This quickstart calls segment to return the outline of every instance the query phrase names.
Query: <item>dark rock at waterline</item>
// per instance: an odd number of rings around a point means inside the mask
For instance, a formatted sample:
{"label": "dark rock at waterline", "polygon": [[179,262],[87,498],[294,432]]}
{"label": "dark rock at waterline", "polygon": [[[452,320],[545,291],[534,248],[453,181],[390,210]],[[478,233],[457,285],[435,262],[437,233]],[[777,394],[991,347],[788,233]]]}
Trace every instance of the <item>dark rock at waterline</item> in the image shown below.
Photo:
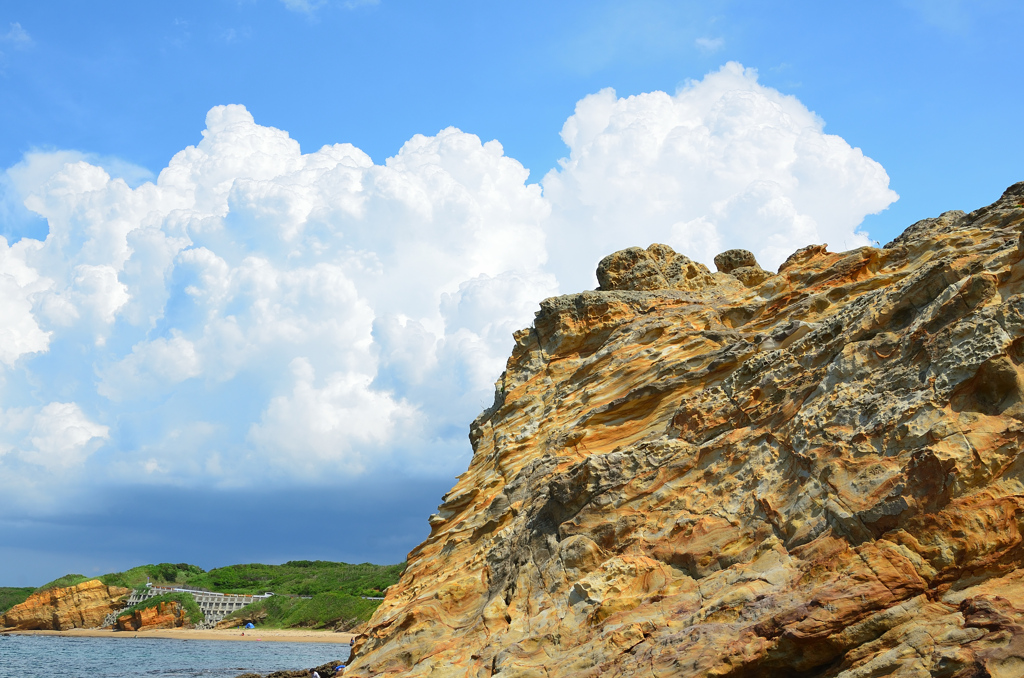
{"label": "dark rock at waterline", "polygon": [[246,673],[235,677],[238,678],[309,678],[315,670],[319,674],[321,678],[327,678],[337,675],[336,670],[339,665],[344,665],[344,662],[335,660],[310,669],[290,671],[277,671],[266,675],[254,673]]}

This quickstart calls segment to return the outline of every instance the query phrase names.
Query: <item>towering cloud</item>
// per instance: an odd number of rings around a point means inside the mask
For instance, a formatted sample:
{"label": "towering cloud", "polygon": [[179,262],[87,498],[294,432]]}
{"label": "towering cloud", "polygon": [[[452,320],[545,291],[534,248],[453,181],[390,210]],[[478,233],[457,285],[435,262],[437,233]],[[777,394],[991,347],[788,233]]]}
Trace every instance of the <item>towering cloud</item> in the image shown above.
{"label": "towering cloud", "polygon": [[748,247],[771,265],[799,246],[824,240],[841,249],[866,243],[860,221],[895,200],[883,168],[838,137],[823,134],[823,122],[796,99],[759,85],[753,72],[733,63],[672,95],[656,92],[622,99],[608,89],[581,100],[561,132],[570,154],[538,184],[527,184],[528,171],[492,142],[450,127],[433,136],[415,136],[381,166],[353,145],[341,143],[305,155],[285,131],[258,125],[242,105],[212,108],[200,142],[177,153],[154,181],[134,186],[80,155],[32,153],[6,175],[6,196],[47,220],[48,236],[0,242],[0,360],[3,382],[0,421],[0,509],[28,510],[34,481],[75,468],[73,484],[175,483],[194,486],[337,481],[374,473],[451,476],[466,466],[466,424],[490,399],[516,329],[528,325],[539,300],[549,295],[593,286],[594,263],[615,248],[661,241],[706,262],[725,247]]}
{"label": "towering cloud", "polygon": [[545,194],[555,208],[551,224],[553,260],[580,284],[579,272],[602,255],[634,244],[661,241],[707,264],[723,249],[742,246],[753,251],[765,264],[776,268],[793,250],[811,242],[827,242],[835,249],[847,249],[869,244],[866,235],[855,230],[866,215],[880,211],[896,200],[883,167],[837,136],[823,133],[824,122],[795,98],[759,84],[754,71],[732,62],[698,82],[690,82],[673,96],[659,91],[619,99],[610,88],[582,99],[561,131],[571,154],[543,179]]}

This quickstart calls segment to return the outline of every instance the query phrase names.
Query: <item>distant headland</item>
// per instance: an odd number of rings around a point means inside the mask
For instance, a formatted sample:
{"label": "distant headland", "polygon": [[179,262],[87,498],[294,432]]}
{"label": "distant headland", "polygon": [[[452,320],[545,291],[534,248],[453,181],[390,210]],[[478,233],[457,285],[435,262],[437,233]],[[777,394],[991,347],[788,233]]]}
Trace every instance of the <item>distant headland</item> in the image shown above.
{"label": "distant headland", "polygon": [[296,629],[345,632],[366,622],[380,603],[385,590],[397,580],[405,565],[348,564],[323,561],[291,561],[282,565],[245,564],[218,568],[208,571],[188,563],[145,565],[91,579],[81,575],[67,575],[37,588],[0,588],[0,631],[76,632],[108,630],[135,631],[227,629],[252,624],[263,630]]}

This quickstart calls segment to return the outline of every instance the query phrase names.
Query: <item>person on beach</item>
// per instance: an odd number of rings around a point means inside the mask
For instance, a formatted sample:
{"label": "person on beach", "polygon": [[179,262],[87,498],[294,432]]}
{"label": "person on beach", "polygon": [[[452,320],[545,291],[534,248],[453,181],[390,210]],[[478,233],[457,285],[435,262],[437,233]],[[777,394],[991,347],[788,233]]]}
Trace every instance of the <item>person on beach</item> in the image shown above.
{"label": "person on beach", "polygon": [[317,671],[313,670],[311,678],[320,678],[320,677]]}

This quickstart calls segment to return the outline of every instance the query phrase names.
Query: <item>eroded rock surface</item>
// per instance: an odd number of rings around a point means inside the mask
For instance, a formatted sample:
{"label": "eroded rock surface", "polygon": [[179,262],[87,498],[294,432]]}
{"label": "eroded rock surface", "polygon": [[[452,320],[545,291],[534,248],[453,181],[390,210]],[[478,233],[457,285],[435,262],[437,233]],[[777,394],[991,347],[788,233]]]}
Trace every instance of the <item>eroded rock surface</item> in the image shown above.
{"label": "eroded rock surface", "polygon": [[115,626],[116,630],[123,631],[153,630],[185,627],[189,622],[188,616],[181,603],[174,601],[160,603],[152,607],[135,610],[128,614],[118,617]]}
{"label": "eroded rock surface", "polygon": [[76,628],[93,628],[101,626],[106,616],[120,607],[118,600],[132,592],[129,588],[105,585],[98,580],[91,580],[72,587],[60,587],[34,594],[22,603],[11,608],[0,619],[0,626],[18,630],[66,630]]}
{"label": "eroded rock surface", "polygon": [[629,290],[663,290],[672,289],[693,291],[715,285],[715,279],[705,266],[677,253],[667,245],[655,244],[644,250],[638,247],[628,248],[605,257],[598,265],[597,274],[600,291]]}
{"label": "eroded rock surface", "polygon": [[755,287],[772,275],[760,267],[754,255],[750,251],[742,249],[732,249],[715,256],[714,261],[719,272],[730,274],[748,287]]}
{"label": "eroded rock surface", "polygon": [[731,677],[1024,676],[1024,455],[1024,263],[1018,243],[1024,223],[1024,184],[1016,184],[992,207],[920,221],[887,246],[835,253],[817,245],[795,252],[775,274],[748,288],[728,273],[712,273],[661,246],[623,251],[601,261],[601,290],[545,300],[532,328],[520,331],[493,404],[472,424],[473,461],[431,519],[432,534],[410,554],[408,568],[357,642],[347,676],[726,676]]}

